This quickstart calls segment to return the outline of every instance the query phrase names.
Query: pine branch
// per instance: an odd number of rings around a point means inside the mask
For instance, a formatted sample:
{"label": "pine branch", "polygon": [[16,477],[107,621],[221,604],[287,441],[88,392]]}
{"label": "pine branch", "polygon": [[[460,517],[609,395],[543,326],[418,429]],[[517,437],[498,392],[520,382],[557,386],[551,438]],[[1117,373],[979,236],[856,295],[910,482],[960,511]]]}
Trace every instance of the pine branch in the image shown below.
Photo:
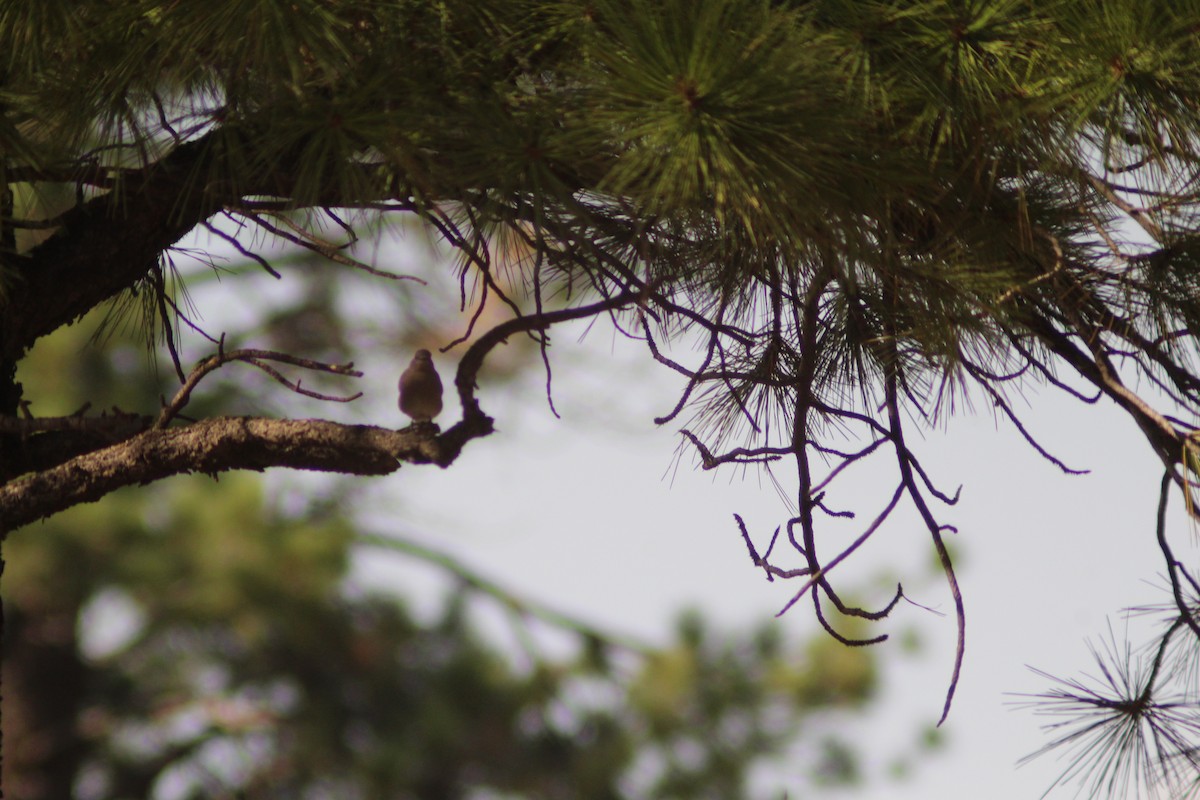
{"label": "pine branch", "polygon": [[63,226],[55,235],[14,262],[16,278],[11,284],[4,315],[0,320],[0,358],[17,360],[38,338],[74,321],[105,300],[138,283],[157,262],[163,252],[223,205],[223,198],[207,187],[197,186],[196,175],[209,151],[210,136],[179,146],[167,156],[126,179],[122,188],[97,197],[63,215]]}

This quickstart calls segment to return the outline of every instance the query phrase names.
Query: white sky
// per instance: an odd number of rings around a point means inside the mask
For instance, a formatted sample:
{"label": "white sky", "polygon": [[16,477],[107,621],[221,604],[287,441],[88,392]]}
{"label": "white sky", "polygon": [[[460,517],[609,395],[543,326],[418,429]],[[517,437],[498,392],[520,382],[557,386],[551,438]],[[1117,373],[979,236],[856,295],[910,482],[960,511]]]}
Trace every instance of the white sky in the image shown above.
{"label": "white sky", "polygon": [[[672,470],[680,423],[657,429],[650,420],[674,407],[680,377],[651,363],[639,344],[620,339],[601,323],[579,344],[584,325],[553,332],[556,420],[545,405],[541,370],[534,368],[514,384],[480,387],[482,407],[497,420],[497,435],[471,443],[452,468],[406,467],[386,479],[364,481],[358,506],[375,529],[406,536],[449,553],[519,593],[617,632],[662,641],[683,607],[694,606],[730,630],[758,623],[779,610],[791,594],[786,583],[768,583],[750,563],[731,514],[741,513],[760,547],[790,514],[768,481],[732,472],[700,472],[690,455]],[[1010,709],[1006,692],[1037,692],[1049,688],[1026,664],[1066,678],[1096,672],[1086,644],[1105,636],[1110,620],[1119,636],[1125,630],[1124,607],[1165,601],[1165,593],[1148,584],[1163,572],[1153,530],[1161,469],[1131,420],[1105,400],[1092,408],[1043,388],[1022,417],[1041,443],[1072,467],[1092,469],[1090,475],[1068,478],[1038,456],[1006,421],[995,423],[987,409],[955,419],[946,431],[909,439],[934,479],[945,490],[964,484],[960,505],[940,512],[942,521],[954,524],[968,625],[966,661],[946,732],[948,747],[921,760],[907,779],[826,796],[907,800],[1034,798],[1040,795],[1060,771],[1051,756],[1017,770],[1014,763],[1046,741],[1032,713]],[[851,728],[870,768],[882,772],[895,756],[917,752],[920,733],[939,716],[953,658],[954,609],[945,585],[928,571],[935,555],[916,521],[886,527],[834,574],[844,587],[864,586],[884,572],[903,579],[910,596],[944,616],[903,603],[879,630],[899,634],[915,626],[926,646],[918,658],[904,653],[897,637],[875,650],[887,667],[883,700],[868,722]],[[406,423],[395,408],[395,381],[404,363],[389,346],[360,361],[367,396],[353,408],[315,405],[299,414],[398,426]],[[439,596],[430,577],[397,566],[396,557],[376,554],[359,564],[363,579],[398,586],[420,606]],[[843,484],[841,508],[895,485],[864,468]],[[818,632],[809,604],[802,603],[778,621],[796,638]],[[238,297],[261,314],[262,293],[219,289],[225,313],[237,313]],[[1188,525],[1176,512],[1172,526],[1178,556],[1195,560]],[[423,260],[408,248],[380,251],[408,269]],[[365,321],[377,310],[395,316],[382,292],[359,309]],[[448,389],[457,354],[434,355]],[[455,298],[430,290],[425,311]],[[446,428],[460,417],[450,402],[439,423]],[[872,503],[856,510],[869,520],[880,508]],[[309,483],[289,476],[281,484]]]}
{"label": "white sky", "polygon": [[[675,445],[671,431],[656,431],[643,411],[641,430],[611,425],[617,408],[599,404],[590,391],[603,382],[571,374],[563,348],[556,354],[558,422],[539,404],[497,418],[500,435],[470,444],[464,458],[448,470],[406,470],[382,482],[380,501],[416,538],[458,555],[479,570],[533,597],[615,630],[661,639],[681,607],[695,605],[731,629],[756,622],[779,610],[790,595],[786,584],[770,584],[751,566],[731,515],[740,512],[762,543],[788,513],[772,488],[751,478],[731,485],[722,476],[679,469],[672,486],[662,479]],[[967,656],[953,711],[945,727],[950,749],[922,764],[905,784],[886,787],[885,797],[900,798],[976,798],[1037,797],[1054,778],[1052,759],[1016,770],[1013,763],[1043,742],[1033,715],[1007,708],[1005,692],[1049,689],[1024,667],[1029,663],[1066,678],[1093,667],[1084,640],[1104,635],[1110,616],[1122,631],[1124,606],[1164,601],[1163,594],[1144,582],[1161,572],[1153,527],[1160,471],[1128,420],[1113,408],[1080,410],[1048,396],[1027,419],[1070,465],[1093,469],[1091,476],[1066,477],[989,419],[964,419],[921,447],[932,475],[965,485],[960,505],[942,517],[958,526],[968,623]],[[905,742],[939,715],[953,655],[953,607],[944,585],[926,576],[931,553],[917,524],[882,530],[870,547],[840,568],[845,584],[865,583],[883,568],[900,574],[918,602],[946,613],[944,617],[904,605],[882,629],[898,633],[916,624],[927,642],[923,657],[913,660],[892,641],[876,648],[881,659],[892,661],[885,704],[860,735],[887,759],[916,747]],[[798,634],[816,631],[809,606],[800,603],[778,622]],[[610,393],[631,369],[624,351],[609,364]],[[636,384],[639,394],[657,388],[652,380]],[[498,408],[484,386],[485,409]],[[666,386],[661,407],[674,399]],[[588,355],[589,370],[603,363]]]}

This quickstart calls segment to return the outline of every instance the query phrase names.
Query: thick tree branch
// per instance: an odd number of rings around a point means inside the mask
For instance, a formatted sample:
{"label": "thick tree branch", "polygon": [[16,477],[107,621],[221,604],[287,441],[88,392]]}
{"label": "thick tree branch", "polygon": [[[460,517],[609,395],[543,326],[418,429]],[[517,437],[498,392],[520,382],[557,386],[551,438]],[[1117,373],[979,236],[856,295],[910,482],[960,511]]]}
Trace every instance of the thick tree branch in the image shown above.
{"label": "thick tree branch", "polygon": [[[246,175],[223,163],[218,142],[231,133],[214,129],[194,140],[180,144],[159,160],[140,169],[120,169],[107,192],[65,212],[56,219],[60,227],[55,234],[29,252],[8,260],[17,275],[10,285],[0,321],[0,359],[18,360],[36,339],[74,321],[104,301],[137,284],[157,262],[161,254],[201,223],[228,207],[238,208],[243,196],[291,196],[293,177],[284,170]],[[331,189],[312,202],[325,206],[344,205],[367,208],[379,198],[346,197]],[[38,171],[22,170],[15,174],[27,181],[43,177]],[[350,168],[370,172],[363,164]],[[231,172],[236,173],[236,181],[228,179]],[[399,204],[396,209],[414,210]]]}
{"label": "thick tree branch", "polygon": [[36,473],[0,486],[0,531],[8,532],[78,504],[97,501],[109,493],[124,486],[141,485],[175,475],[197,472],[212,474],[238,469],[260,470],[277,467],[361,475],[385,475],[396,471],[403,462],[449,464],[477,429],[454,430],[440,437],[415,428],[393,430],[370,426],[347,425],[321,420],[279,420],[245,417],[219,417],[177,428],[148,430],[124,442],[74,458],[50,470]]}
{"label": "thick tree branch", "polygon": [[154,418],[112,409],[112,413],[99,416],[83,416],[82,412],[71,417],[33,418],[25,419],[0,415],[0,434],[14,434],[10,457],[0,480],[15,478],[25,473],[50,469],[78,456],[125,441],[147,429],[153,424]]}
{"label": "thick tree branch", "polygon": [[205,186],[197,187],[196,175],[210,149],[208,136],[180,146],[159,161],[125,177],[120,187],[87,202],[62,215],[63,226],[55,235],[15,261],[17,280],[12,281],[0,326],[0,357],[16,360],[40,337],[80,318],[85,312],[139,281],[158,260],[159,255],[207,217],[219,211],[226,199]]}
{"label": "thick tree branch", "polygon": [[[418,426],[398,431],[370,426],[350,426],[322,420],[278,420],[245,417],[209,419],[178,428],[152,428],[117,444],[81,455],[59,465],[0,486],[0,533],[9,531],[79,504],[94,501],[119,488],[147,483],[175,475],[196,472],[213,474],[236,469],[262,470],[277,467],[361,475],[384,475],[396,471],[402,462],[436,464],[445,468],[454,461],[468,441],[490,434],[494,429],[492,419],[482,412],[475,396],[477,373],[489,351],[515,333],[544,330],[557,323],[595,316],[636,302],[642,295],[637,292],[625,292],[590,305],[515,318],[492,329],[470,347],[460,362],[456,378],[464,419],[440,435]],[[262,355],[259,351],[237,351],[207,360],[194,375],[197,381],[210,361],[213,368],[237,356]],[[175,403],[185,402],[188,386]]]}

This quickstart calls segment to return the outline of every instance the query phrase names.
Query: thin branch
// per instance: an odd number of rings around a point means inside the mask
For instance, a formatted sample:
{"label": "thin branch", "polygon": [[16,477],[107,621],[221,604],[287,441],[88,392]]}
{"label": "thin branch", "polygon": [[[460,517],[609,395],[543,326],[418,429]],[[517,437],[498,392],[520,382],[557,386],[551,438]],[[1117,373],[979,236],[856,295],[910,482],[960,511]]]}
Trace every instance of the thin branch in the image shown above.
{"label": "thin branch", "polygon": [[977,385],[983,387],[991,396],[996,407],[1000,408],[1006,416],[1030,446],[1034,448],[1043,458],[1056,466],[1065,474],[1074,475],[1088,474],[1091,470],[1071,468],[1044,448],[1028,431],[1000,392],[987,381],[983,375],[978,372],[974,365],[968,362],[964,362],[964,366],[971,374],[977,378]]}
{"label": "thin branch", "polygon": [[[322,240],[311,231],[295,222],[283,213],[275,212],[260,213],[240,207],[237,211],[271,234],[317,254],[332,262],[353,268],[373,276],[393,280],[402,280],[413,281],[423,285],[427,282],[415,276],[395,273],[375,268],[359,260],[346,255],[342,251],[353,243],[339,245]],[[292,232],[264,220],[268,214]]]}
{"label": "thin branch", "polygon": [[194,389],[204,377],[228,363],[241,362],[250,364],[265,372],[278,382],[297,393],[317,399],[332,402],[349,402],[362,396],[361,392],[348,396],[326,395],[302,388],[299,382],[293,383],[265,362],[273,361],[316,371],[351,377],[362,377],[362,372],[353,369],[353,364],[337,365],[300,358],[283,353],[271,351],[247,349],[223,351],[223,341],[218,353],[203,360],[191,371],[180,388],[169,403],[165,405],[154,425],[155,430],[165,428],[170,422],[187,404]]}
{"label": "thin branch", "polygon": [[893,358],[889,359],[884,388],[885,405],[901,478],[901,482],[925,524],[931,537],[954,601],[956,614],[957,642],[953,669],[941,717],[938,722],[939,727],[947,718],[959,680],[965,652],[965,613],[963,600],[951,558],[942,536],[943,527],[935,519],[924,497],[915,483],[912,467],[916,462],[906,447],[897,395],[898,363],[894,353],[895,332],[889,330],[887,340],[893,348]]}
{"label": "thin branch", "polygon": [[851,544],[835,557],[826,563],[811,571],[811,576],[775,616],[781,616],[785,613],[809,591],[822,581],[829,572],[854,552],[874,534],[895,508],[903,494],[905,485],[899,484],[891,499],[872,522]]}
{"label": "thin branch", "polygon": [[748,448],[736,448],[718,456],[714,456],[709,449],[697,436],[687,429],[683,429],[679,432],[690,440],[701,456],[702,469],[711,470],[722,464],[731,463],[747,464],[756,463],[765,463],[779,460],[782,456],[793,453],[792,448],[772,447]]}
{"label": "thin branch", "polygon": [[513,335],[531,331],[541,331],[563,322],[595,316],[604,312],[633,304],[640,298],[640,292],[628,291],[586,306],[567,308],[536,315],[522,315],[494,327],[481,336],[467,349],[459,363],[455,383],[463,409],[464,419],[483,416],[474,394],[477,387],[477,376],[485,358],[490,351]]}
{"label": "thin branch", "polygon": [[1200,640],[1200,622],[1196,618],[1195,610],[1189,606],[1185,597],[1178,577],[1180,572],[1191,579],[1181,563],[1176,559],[1166,537],[1166,514],[1169,492],[1173,476],[1165,472],[1161,483],[1160,496],[1156,520],[1156,537],[1166,563],[1173,597],[1181,619]]}
{"label": "thin branch", "polygon": [[743,540],[746,545],[754,565],[763,568],[768,581],[773,581],[776,576],[785,579],[805,576],[812,573],[808,567],[786,570],[775,566],[769,563],[770,554],[780,533],[780,529],[776,528],[766,554],[760,557],[750,537],[746,526],[741,516],[735,513],[734,517],[739,527]]}
{"label": "thin branch", "polygon": [[826,618],[820,602],[820,595],[813,591],[813,602],[816,616],[819,622],[826,632],[837,641],[845,646],[852,647],[868,646],[881,643],[889,638],[887,634],[883,634],[867,639],[856,639],[845,636],[835,629]]}
{"label": "thin branch", "polygon": [[272,267],[264,257],[248,249],[237,239],[221,230],[210,222],[205,221],[202,226],[211,233],[219,237],[232,247],[242,256],[257,263],[262,269],[276,279],[281,279],[282,275]]}

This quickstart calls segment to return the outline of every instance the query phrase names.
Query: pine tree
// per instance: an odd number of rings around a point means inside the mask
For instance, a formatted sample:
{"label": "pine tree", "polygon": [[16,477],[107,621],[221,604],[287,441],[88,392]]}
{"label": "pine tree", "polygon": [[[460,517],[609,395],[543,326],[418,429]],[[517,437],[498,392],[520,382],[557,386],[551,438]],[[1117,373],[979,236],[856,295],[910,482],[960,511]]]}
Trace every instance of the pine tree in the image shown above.
{"label": "pine tree", "polygon": [[[0,412],[5,415],[0,513],[8,530],[130,485],[178,473],[283,466],[367,475],[391,472],[401,462],[452,464],[465,445],[494,431],[476,387],[478,370],[497,344],[523,334],[544,348],[556,323],[608,317],[689,384],[663,425],[691,413],[685,434],[704,466],[787,463],[799,479],[795,514],[780,525],[801,568],[776,567],[741,528],[757,564],[793,581],[834,637],[863,644],[825,622],[825,608],[873,621],[887,616],[903,592],[881,608],[855,608],[832,585],[830,572],[905,504],[923,520],[955,597],[960,635],[947,712],[964,647],[964,611],[937,506],[955,501],[923,469],[908,435],[971,396],[988,400],[1038,452],[1065,469],[1022,424],[1010,399],[1033,381],[1051,385],[1086,403],[1104,397],[1126,411],[1164,465],[1163,501],[1175,490],[1193,511],[1200,399],[1195,332],[1200,330],[1200,243],[1196,233],[1200,74],[1200,4],[1189,0],[702,0],[277,0],[10,2],[0,5],[3,174]],[[206,226],[273,271],[253,250],[253,230],[356,267],[324,230],[350,230],[347,211],[377,220],[416,219],[456,250],[463,288],[512,315],[471,337],[453,382],[463,420],[444,431],[352,429],[326,422],[181,417],[199,380],[235,360],[278,372],[280,364],[347,375],[351,368],[213,343],[214,356],[189,373],[173,344],[192,329],[172,253],[186,233]],[[28,418],[14,371],[32,343],[94,307],[123,297],[144,309],[144,328],[172,353],[182,389],[153,416]],[[894,464],[894,491],[851,546],[832,556],[817,553],[827,517],[822,494],[849,463],[880,458]],[[1158,529],[1173,592],[1175,622],[1161,644],[1199,635],[1200,581],[1173,553]],[[1152,761],[1184,792],[1199,758],[1194,738],[1157,737]],[[1112,699],[1117,725],[1159,725],[1157,667],[1130,696]],[[669,357],[665,343],[699,341],[702,355],[685,363]],[[856,451],[836,447],[845,431],[864,442]],[[1196,729],[1194,684],[1183,727]],[[224,218],[245,227],[237,238],[216,224]]]}

